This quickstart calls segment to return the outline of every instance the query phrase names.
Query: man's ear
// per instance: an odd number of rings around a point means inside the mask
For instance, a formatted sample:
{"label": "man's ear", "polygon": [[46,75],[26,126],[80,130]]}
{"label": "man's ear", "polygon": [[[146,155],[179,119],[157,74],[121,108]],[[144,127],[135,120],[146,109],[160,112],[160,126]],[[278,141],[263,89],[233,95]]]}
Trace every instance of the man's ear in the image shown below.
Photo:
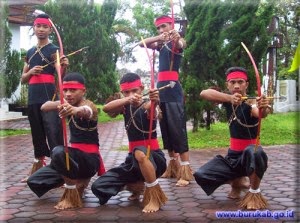
{"label": "man's ear", "polygon": [[249,84],[248,80],[246,83],[246,90],[248,88]]}
{"label": "man's ear", "polygon": [[226,80],[225,85],[228,90],[228,81],[227,82]]}

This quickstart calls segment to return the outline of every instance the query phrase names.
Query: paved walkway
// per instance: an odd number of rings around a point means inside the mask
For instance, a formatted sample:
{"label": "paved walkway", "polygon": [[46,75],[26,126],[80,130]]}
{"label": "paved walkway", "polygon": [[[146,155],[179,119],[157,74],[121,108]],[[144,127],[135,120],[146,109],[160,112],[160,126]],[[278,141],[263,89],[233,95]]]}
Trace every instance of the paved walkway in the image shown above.
{"label": "paved walkway", "polygon": [[[299,170],[300,150],[294,145],[287,145],[275,146],[264,148],[269,157],[269,167],[261,184],[262,191],[269,203],[268,209],[274,214],[278,211],[284,211],[276,216],[294,211],[294,218],[287,218],[276,220],[269,218],[241,218],[237,219],[229,218],[218,219],[215,211],[238,211],[236,201],[228,199],[226,195],[230,189],[229,185],[220,186],[212,196],[207,196],[195,182],[186,187],[175,187],[175,179],[159,179],[160,183],[169,200],[161,210],[155,213],[146,214],[142,213],[142,206],[140,202],[127,201],[129,191],[122,191],[116,196],[110,199],[106,205],[100,206],[97,199],[92,193],[89,187],[84,200],[83,208],[70,210],[57,210],[52,207],[57,203],[63,192],[62,188],[54,189],[39,199],[25,184],[19,182],[26,175],[31,167],[33,157],[31,135],[10,136],[1,139],[0,168],[1,185],[0,190],[0,222],[108,222],[118,222],[122,223],[129,222],[168,222],[172,223],[187,222],[284,222],[297,222],[300,192],[299,185]],[[127,146],[126,134],[123,128],[123,121],[98,125],[101,145],[101,152],[105,162],[106,168],[110,168],[121,163],[126,155],[126,151],[119,150],[121,145]],[[225,154],[227,149],[209,149],[198,151],[191,151],[191,167],[195,170],[216,154]],[[0,121],[0,128],[29,128],[27,119],[19,121]]]}

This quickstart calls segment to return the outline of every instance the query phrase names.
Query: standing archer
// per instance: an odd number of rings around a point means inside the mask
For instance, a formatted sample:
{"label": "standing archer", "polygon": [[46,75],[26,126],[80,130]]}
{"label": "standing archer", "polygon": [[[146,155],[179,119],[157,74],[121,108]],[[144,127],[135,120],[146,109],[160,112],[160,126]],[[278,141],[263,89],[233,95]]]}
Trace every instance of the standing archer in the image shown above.
{"label": "standing archer", "polygon": [[249,191],[243,199],[240,204],[242,208],[253,209],[266,209],[267,203],[261,194],[259,186],[262,178],[267,168],[267,156],[262,147],[256,143],[258,133],[259,115],[260,108],[264,119],[270,112],[269,100],[263,96],[257,98],[256,103],[244,100],[242,97],[246,97],[246,91],[249,85],[247,72],[244,68],[238,67],[231,67],[226,72],[226,83],[229,94],[210,89],[204,90],[200,93],[200,97],[207,100],[222,103],[226,110],[230,134],[230,147],[225,157],[218,155],[198,169],[194,174],[196,182],[200,185],[207,195],[211,194],[220,186],[227,183],[231,183],[232,189],[229,195],[230,198],[239,198],[242,189],[249,186],[244,182],[244,177],[248,176],[250,180],[250,187]]}
{"label": "standing archer", "polygon": [[[167,89],[159,92],[160,101],[159,105],[162,111],[162,118],[160,122],[164,149],[167,149],[170,157],[170,162],[166,171],[163,177],[170,178],[177,177],[178,181],[176,185],[181,186],[186,186],[193,178],[192,172],[189,161],[189,152],[186,125],[186,119],[184,107],[184,97],[182,88],[179,79],[179,69],[183,51],[186,46],[186,42],[174,28],[173,26],[174,20],[168,16],[164,15],[155,19],[155,25],[158,31],[159,35],[147,38],[142,42],[139,45],[143,47],[145,42],[147,47],[159,51],[159,68],[157,88],[167,85],[170,81],[175,81],[176,85],[172,88]],[[180,168],[178,161],[178,153],[180,157]]]}
{"label": "standing archer", "polygon": [[[34,21],[33,28],[35,34],[37,38],[37,45],[28,50],[26,57],[26,61],[21,78],[21,83],[28,83],[28,118],[30,123],[34,153],[34,160],[32,168],[29,174],[30,175],[40,168],[45,164],[44,160],[46,156],[49,157],[52,149],[56,146],[63,144],[63,139],[61,121],[57,111],[53,111],[45,112],[41,111],[41,105],[47,101],[52,100],[57,100],[55,81],[55,74],[54,76],[55,69],[54,65],[44,66],[54,61],[56,57],[55,54],[59,47],[49,42],[49,36],[52,31],[52,25],[47,14],[39,14]],[[63,73],[65,73],[68,62],[67,58],[61,59],[61,64],[63,68]],[[26,183],[27,177],[21,181]]]}

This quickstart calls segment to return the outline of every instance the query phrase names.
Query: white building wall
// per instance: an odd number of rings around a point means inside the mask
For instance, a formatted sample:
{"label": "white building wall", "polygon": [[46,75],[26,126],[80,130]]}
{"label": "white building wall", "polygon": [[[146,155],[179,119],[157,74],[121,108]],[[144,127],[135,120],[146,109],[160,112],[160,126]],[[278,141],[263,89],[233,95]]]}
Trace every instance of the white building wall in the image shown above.
{"label": "white building wall", "polygon": [[277,98],[283,95],[283,98],[279,100],[277,99],[274,102],[274,112],[283,112],[296,111],[300,111],[300,106],[299,99],[297,102],[296,97],[296,81],[294,80],[277,80],[277,84],[276,95]]}
{"label": "white building wall", "polygon": [[14,50],[12,49],[20,51],[20,39],[21,41],[20,25],[16,24],[9,23],[9,28],[12,34],[12,38],[11,49]]}

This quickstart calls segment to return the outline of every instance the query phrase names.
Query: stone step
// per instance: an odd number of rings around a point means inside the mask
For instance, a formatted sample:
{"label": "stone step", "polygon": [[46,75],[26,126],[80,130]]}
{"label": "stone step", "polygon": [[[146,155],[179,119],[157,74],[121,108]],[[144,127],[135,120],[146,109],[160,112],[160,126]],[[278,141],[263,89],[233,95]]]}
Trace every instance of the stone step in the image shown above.
{"label": "stone step", "polygon": [[24,117],[23,115],[22,117],[22,112],[12,112],[4,111],[6,110],[0,108],[0,121],[5,120],[18,119]]}

